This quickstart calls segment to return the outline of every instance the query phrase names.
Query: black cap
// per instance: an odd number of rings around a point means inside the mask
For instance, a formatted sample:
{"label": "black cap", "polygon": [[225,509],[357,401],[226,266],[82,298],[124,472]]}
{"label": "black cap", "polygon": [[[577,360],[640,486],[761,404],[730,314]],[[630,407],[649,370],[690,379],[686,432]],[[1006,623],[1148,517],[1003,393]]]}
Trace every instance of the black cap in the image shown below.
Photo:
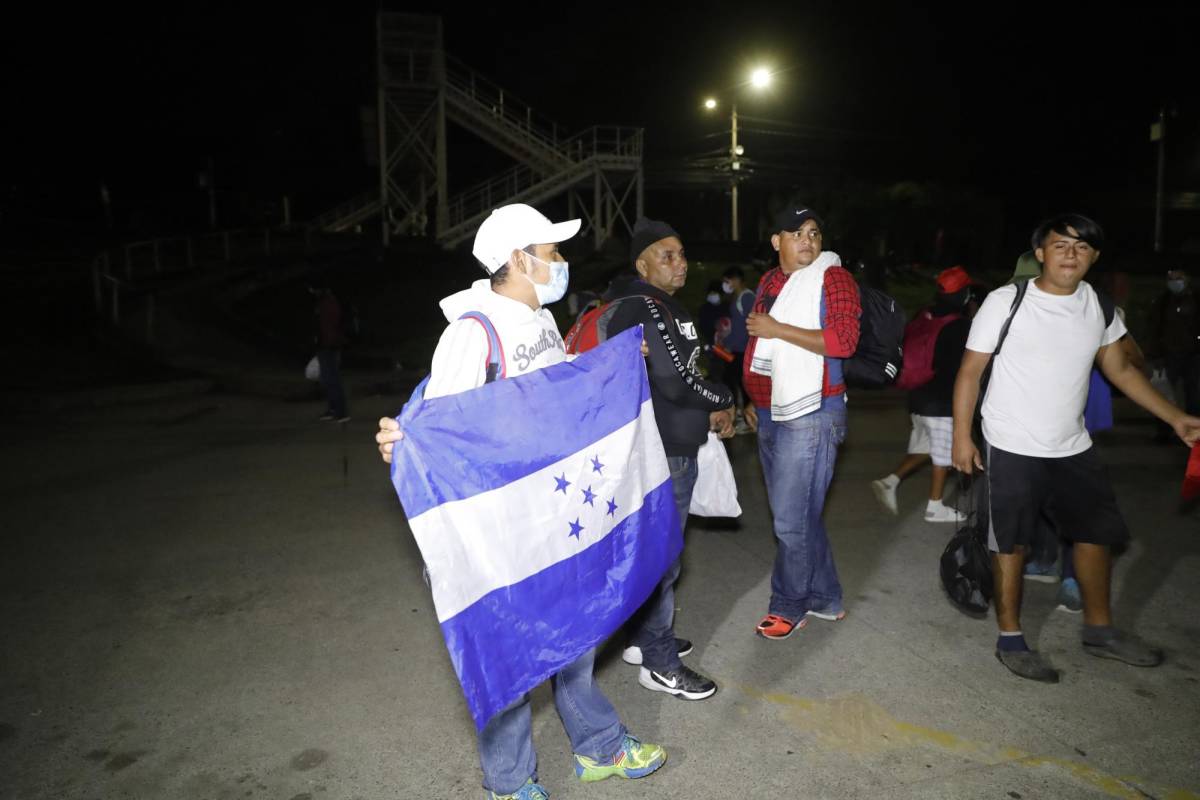
{"label": "black cap", "polygon": [[824,228],[823,222],[812,209],[805,207],[788,207],[777,213],[774,218],[772,230],[772,235],[785,231],[796,231],[809,219],[814,220],[819,228]]}
{"label": "black cap", "polygon": [[673,237],[680,238],[678,233],[668,224],[664,222],[641,217],[636,222],[633,230],[630,255],[631,261],[636,261],[643,251],[652,244],[666,238]]}

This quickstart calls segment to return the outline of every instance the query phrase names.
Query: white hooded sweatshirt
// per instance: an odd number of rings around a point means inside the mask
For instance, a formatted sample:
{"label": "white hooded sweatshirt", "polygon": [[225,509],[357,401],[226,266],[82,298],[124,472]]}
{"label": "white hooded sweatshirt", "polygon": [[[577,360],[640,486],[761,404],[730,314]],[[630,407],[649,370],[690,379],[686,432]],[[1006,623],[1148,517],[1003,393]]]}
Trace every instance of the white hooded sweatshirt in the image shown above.
{"label": "white hooded sweatshirt", "polygon": [[565,347],[553,317],[544,307],[534,310],[524,303],[494,292],[486,278],[473,282],[471,287],[443,299],[440,304],[449,324],[441,336],[433,357],[430,378],[425,391],[426,399],[448,395],[479,387],[485,383],[489,347],[487,335],[482,325],[474,319],[459,319],[467,311],[478,311],[488,317],[497,332],[503,353],[503,375],[513,377],[565,361]]}

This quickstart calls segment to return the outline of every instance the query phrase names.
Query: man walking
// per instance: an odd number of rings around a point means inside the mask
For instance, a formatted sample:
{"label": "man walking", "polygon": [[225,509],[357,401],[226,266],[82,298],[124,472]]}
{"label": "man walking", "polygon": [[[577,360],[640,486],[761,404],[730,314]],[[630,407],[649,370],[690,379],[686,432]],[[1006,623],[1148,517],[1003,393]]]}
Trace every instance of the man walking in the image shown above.
{"label": "man walking", "polygon": [[1168,380],[1178,400],[1189,414],[1200,414],[1200,292],[1193,288],[1189,277],[1185,271],[1178,269],[1168,272],[1164,291],[1155,301],[1150,317],[1153,330],[1150,345],[1154,360],[1161,362],[1165,368]]}
{"label": "man walking", "polygon": [[325,394],[328,405],[327,409],[320,417],[320,421],[335,421],[341,423],[349,422],[348,407],[340,374],[341,352],[346,343],[343,321],[343,308],[328,285],[322,284],[309,289],[316,298],[314,313],[317,319],[317,356],[319,367],[319,379]]}
{"label": "man walking", "polygon": [[[1039,515],[1048,511],[1059,529],[1072,535],[1074,566],[1083,601],[1083,648],[1090,654],[1148,668],[1162,662],[1162,652],[1113,627],[1110,608],[1111,549],[1130,538],[1103,465],[1082,422],[1092,364],[1097,363],[1107,379],[1133,401],[1164,421],[1189,445],[1200,439],[1200,419],[1187,415],[1155,391],[1118,342],[1127,330],[1117,314],[1108,319],[1097,293],[1083,280],[1103,249],[1104,233],[1095,221],[1072,213],[1049,219],[1033,233],[1032,242],[1043,271],[1028,283],[1003,287],[990,293],[974,319],[954,392],[953,466],[968,474],[982,469],[990,495],[989,545],[993,555],[995,605],[999,634],[995,656],[1015,675],[1036,681],[1057,682],[1060,673],[1026,644],[1019,623],[1024,554],[1036,534]],[[972,423],[983,373],[1007,324],[1007,335],[996,359],[982,408],[984,453],[972,441]]]}
{"label": "man walking", "polygon": [[961,512],[942,503],[945,483],[951,467],[952,402],[955,379],[965,348],[970,325],[967,309],[971,298],[970,277],[964,268],[957,266],[940,272],[936,279],[937,288],[933,305],[922,311],[907,325],[903,344],[904,362],[897,387],[909,390],[908,403],[912,426],[907,455],[891,474],[872,482],[873,491],[883,506],[894,515],[898,513],[896,491],[901,481],[928,462],[932,460],[930,487],[924,520],[933,523],[958,523],[966,518]]}

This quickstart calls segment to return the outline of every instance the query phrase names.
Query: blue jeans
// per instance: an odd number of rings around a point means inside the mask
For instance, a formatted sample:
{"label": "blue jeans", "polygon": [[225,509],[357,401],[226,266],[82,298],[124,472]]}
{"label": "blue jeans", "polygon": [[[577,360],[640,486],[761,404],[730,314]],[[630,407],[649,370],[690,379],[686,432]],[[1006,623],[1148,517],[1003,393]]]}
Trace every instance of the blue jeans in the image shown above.
{"label": "blue jeans", "polygon": [[320,372],[320,382],[326,394],[329,411],[339,418],[347,416],[347,406],[344,391],[339,374],[340,350],[323,348],[318,351],[317,355]]}
{"label": "blue jeans", "polygon": [[846,410],[843,396],[825,399],[820,410],[786,422],[772,422],[769,409],[759,409],[758,443],[760,455],[777,542],[777,550],[771,585],[770,613],[798,622],[809,610],[822,610],[842,605],[842,591],[822,517],[825,498],[832,479],[838,447],[846,437]]}
{"label": "blue jeans", "polygon": [[[674,606],[674,586],[680,574],[682,555],[667,570],[656,589],[631,620],[630,628],[633,632],[629,643],[642,649],[643,667],[660,672],[678,669],[681,665],[676,646],[673,624]],[[667,457],[681,529],[685,529],[693,491],[698,473],[698,463],[695,457]]]}
{"label": "blue jeans", "polygon": [[[593,674],[594,649],[587,652],[551,678],[554,698],[557,710],[568,736],[574,753],[597,759],[610,759],[619,751],[626,731],[613,707],[595,682]],[[528,693],[494,716],[478,734],[478,746],[484,779],[484,787],[498,794],[513,794],[531,778],[536,780],[537,766],[532,737],[530,701]]]}

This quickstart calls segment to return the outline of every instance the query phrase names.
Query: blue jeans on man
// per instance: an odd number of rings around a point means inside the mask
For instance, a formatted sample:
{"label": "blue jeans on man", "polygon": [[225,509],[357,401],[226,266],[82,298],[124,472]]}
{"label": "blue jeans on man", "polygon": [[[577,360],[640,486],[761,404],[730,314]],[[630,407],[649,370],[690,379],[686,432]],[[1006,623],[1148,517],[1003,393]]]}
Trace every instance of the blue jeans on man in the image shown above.
{"label": "blue jeans on man", "polygon": [[820,409],[804,416],[783,422],[772,421],[770,409],[759,409],[758,439],[760,456],[777,542],[777,552],[772,576],[769,612],[793,622],[801,621],[808,611],[841,610],[843,595],[823,518],[825,498],[832,479],[838,448],[847,435],[845,396],[825,398]]}
{"label": "blue jeans on man", "polygon": [[[642,664],[649,669],[662,672],[678,669],[682,665],[677,649],[673,624],[674,610],[674,588],[681,571],[681,555],[668,569],[658,586],[632,619],[630,629],[634,631],[629,644],[640,648],[642,652]],[[692,496],[698,473],[698,463],[695,457],[668,457],[667,457],[681,529],[685,529]]]}
{"label": "blue jeans on man", "polygon": [[[596,759],[610,758],[620,750],[626,730],[613,707],[594,680],[593,671],[595,652],[593,648],[554,675],[551,680],[555,704],[574,753]],[[499,795],[516,793],[530,778],[537,778],[537,763],[532,734],[530,701],[527,693],[494,716],[478,734],[478,746],[485,787]]]}
{"label": "blue jeans on man", "polygon": [[[593,668],[594,648],[551,678],[555,703],[574,753],[598,759],[610,757],[620,749],[626,731],[613,707],[594,681]],[[485,787],[498,794],[514,793],[531,777],[536,780],[536,755],[533,747],[529,698],[525,695],[494,716],[478,734],[478,744]],[[674,605],[674,585],[680,573],[680,560],[676,559],[631,622],[635,633],[631,643],[642,648],[644,665],[660,670],[678,669],[681,664],[676,648],[673,625]],[[698,470],[696,458],[667,457],[681,527],[685,525]]]}

